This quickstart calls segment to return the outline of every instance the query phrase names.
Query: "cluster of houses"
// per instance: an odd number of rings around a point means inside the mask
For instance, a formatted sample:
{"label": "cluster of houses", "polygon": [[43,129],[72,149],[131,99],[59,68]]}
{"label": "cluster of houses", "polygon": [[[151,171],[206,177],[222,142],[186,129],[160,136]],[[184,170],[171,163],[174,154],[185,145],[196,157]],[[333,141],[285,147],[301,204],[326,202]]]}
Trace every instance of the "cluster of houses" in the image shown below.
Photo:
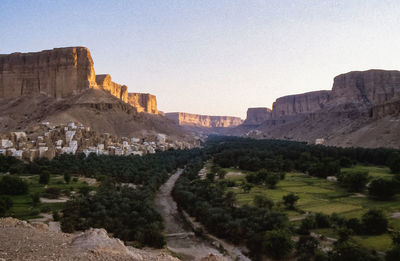
{"label": "cluster of houses", "polygon": [[60,125],[52,125],[48,122],[43,122],[27,132],[13,132],[6,134],[0,135],[1,144],[0,145],[0,154],[11,156],[24,160],[28,160],[32,161],[36,158],[45,157],[51,159],[57,155],[65,153],[70,154],[76,154],[83,153],[87,156],[92,153],[99,155],[137,155],[141,156],[148,153],[154,153],[158,150],[163,151],[170,149],[182,149],[194,147],[199,144],[195,144],[183,141],[169,140],[167,135],[160,133],[146,136],[146,138],[125,137],[119,138],[111,135],[107,133],[99,134],[88,127],[72,122]]}

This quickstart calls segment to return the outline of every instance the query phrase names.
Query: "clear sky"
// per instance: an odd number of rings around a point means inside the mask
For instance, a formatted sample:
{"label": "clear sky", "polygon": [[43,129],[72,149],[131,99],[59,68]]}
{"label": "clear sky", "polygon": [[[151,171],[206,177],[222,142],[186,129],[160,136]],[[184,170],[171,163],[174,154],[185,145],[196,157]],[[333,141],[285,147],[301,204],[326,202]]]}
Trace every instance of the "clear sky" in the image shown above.
{"label": "clear sky", "polygon": [[323,89],[330,89],[335,75],[354,70],[379,69],[400,69],[400,1],[396,0],[298,0],[181,0],[139,1],[33,0],[29,1],[15,0],[0,0],[0,53],[35,51],[66,46],[87,46],[91,51],[97,74],[109,73],[116,82],[127,85],[130,92],[148,92],[157,95],[159,109],[166,112],[177,111],[214,115],[228,115],[244,117],[248,107],[271,107],[274,100],[281,96]]}

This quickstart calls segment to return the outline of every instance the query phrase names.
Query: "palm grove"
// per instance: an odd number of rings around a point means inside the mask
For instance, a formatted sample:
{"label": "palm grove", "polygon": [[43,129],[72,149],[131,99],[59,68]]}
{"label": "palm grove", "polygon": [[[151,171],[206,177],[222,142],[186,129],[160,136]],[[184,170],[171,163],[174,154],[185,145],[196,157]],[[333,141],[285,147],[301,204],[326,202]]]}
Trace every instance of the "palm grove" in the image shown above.
{"label": "palm grove", "polygon": [[[366,192],[373,200],[390,201],[400,190],[400,157],[399,151],[389,149],[340,148],[309,145],[298,142],[271,140],[255,140],[239,138],[211,137],[202,149],[167,151],[141,157],[133,156],[60,155],[51,160],[41,159],[26,163],[11,157],[0,156],[0,173],[11,173],[11,175],[1,175],[0,184],[0,215],[7,216],[12,214],[13,196],[17,194],[30,194],[30,185],[18,176],[22,174],[40,175],[39,182],[45,183],[55,175],[62,175],[67,183],[79,176],[95,178],[101,183],[93,193],[83,188],[61,207],[61,211],[56,211],[55,218],[60,219],[63,231],[68,232],[86,229],[90,227],[102,227],[123,240],[137,246],[145,246],[162,247],[165,243],[162,218],[154,209],[153,201],[155,193],[159,188],[177,168],[185,168],[184,172],[177,182],[173,191],[173,195],[180,209],[184,210],[203,224],[208,231],[235,244],[246,245],[252,258],[256,260],[264,255],[277,258],[294,255],[303,260],[380,260],[383,256],[366,250],[349,239],[351,235],[380,234],[388,231],[387,217],[380,211],[372,209],[359,218],[346,218],[336,214],[310,213],[300,222],[290,222],[285,210],[297,211],[296,206],[299,197],[291,192],[283,196],[281,202],[276,202],[265,196],[255,196],[252,204],[239,205],[235,194],[230,188],[236,186],[246,192],[261,184],[273,190],[280,181],[285,179],[286,173],[294,171],[320,178],[335,176],[339,186],[351,192]],[[357,163],[389,166],[394,176],[390,179],[372,179],[367,172],[343,172],[340,168],[352,166]],[[309,232],[316,228],[334,228],[339,236],[333,247],[327,251],[320,248],[320,239]],[[393,247],[386,255],[386,260],[398,260],[400,253],[400,237],[397,232],[392,231]],[[225,178],[227,168],[235,168],[249,172],[240,184]],[[205,178],[201,178],[198,174],[206,162],[211,162],[211,166]],[[32,195],[32,204],[36,204],[41,195]],[[67,191],[48,191],[49,195],[67,193]]]}

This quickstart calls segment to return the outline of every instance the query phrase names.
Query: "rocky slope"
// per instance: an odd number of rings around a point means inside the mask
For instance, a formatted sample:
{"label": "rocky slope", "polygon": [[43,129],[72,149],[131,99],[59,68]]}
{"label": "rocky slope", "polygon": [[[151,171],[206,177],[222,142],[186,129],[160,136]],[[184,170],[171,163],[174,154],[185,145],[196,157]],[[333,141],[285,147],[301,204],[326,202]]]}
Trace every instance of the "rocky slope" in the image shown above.
{"label": "rocky slope", "polygon": [[107,232],[103,229],[91,229],[78,234],[67,234],[59,232],[55,232],[48,229],[47,225],[41,224],[36,226],[28,224],[27,222],[11,218],[2,218],[0,221],[0,260],[36,260],[97,260],[101,261],[116,260],[120,261],[124,260],[141,261],[149,260],[160,261],[178,261],[179,259],[173,257],[161,250],[155,250],[147,251],[125,246],[123,242],[117,239],[108,236]]}
{"label": "rocky slope", "polygon": [[335,77],[332,90],[318,91],[278,98],[274,103],[271,115],[265,113],[257,118],[257,110],[249,109],[247,118],[243,124],[229,132],[234,135],[246,135],[261,138],[274,138],[298,140],[314,143],[316,139],[324,139],[325,145],[376,147],[384,146],[400,148],[399,131],[400,93],[400,71],[371,70],[367,71],[354,71]]}
{"label": "rocky slope", "polygon": [[113,82],[109,74],[95,75],[92,58],[88,49],[84,47],[70,47],[66,48],[59,48],[33,53],[15,53],[7,55],[0,55],[0,134],[5,132],[30,130],[35,126],[44,121],[57,125],[75,122],[90,127],[99,133],[108,133],[120,137],[142,137],[162,133],[178,140],[190,140],[192,136],[172,121],[164,117],[158,112],[156,99],[154,95],[138,93],[128,93],[127,86]]}

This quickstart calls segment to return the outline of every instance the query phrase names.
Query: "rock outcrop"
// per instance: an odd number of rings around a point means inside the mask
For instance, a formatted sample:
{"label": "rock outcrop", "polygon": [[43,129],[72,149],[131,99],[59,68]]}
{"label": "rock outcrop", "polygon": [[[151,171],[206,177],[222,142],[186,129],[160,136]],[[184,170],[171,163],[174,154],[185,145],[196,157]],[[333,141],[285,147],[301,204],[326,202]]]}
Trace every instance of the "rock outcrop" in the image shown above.
{"label": "rock outcrop", "polygon": [[111,80],[111,76],[108,74],[102,74],[100,75],[96,75],[96,79],[97,87],[98,88],[102,89],[108,92],[112,95],[125,102],[128,103],[128,89],[126,85],[121,85],[116,83]]}
{"label": "rock outcrop", "polygon": [[400,71],[370,70],[366,71],[355,71],[340,75],[335,77],[331,96],[335,104],[352,103],[357,103],[366,105],[368,107],[386,103],[400,98]]}
{"label": "rock outcrop", "polygon": [[166,113],[165,116],[175,122],[179,125],[186,126],[198,127],[211,128],[217,128],[222,127],[220,128],[234,127],[240,125],[243,121],[239,117],[223,116],[213,116],[193,114],[180,112],[174,112],[172,113]]}
{"label": "rock outcrop", "polygon": [[138,112],[145,112],[153,114],[158,114],[157,103],[156,96],[150,94],[140,93],[129,93],[128,96],[128,103],[132,106],[136,108]]}
{"label": "rock outcrop", "polygon": [[243,125],[259,125],[266,121],[271,119],[272,115],[272,110],[268,108],[262,107],[258,107],[260,108],[249,108],[247,111],[247,115],[246,119],[243,123]]}
{"label": "rock outcrop", "polygon": [[77,93],[82,90],[96,86],[95,75],[93,67],[93,62],[89,50],[84,47],[70,47],[68,48],[56,48],[52,50],[47,50],[39,52],[25,53],[14,53],[7,55],[0,55],[0,98],[12,98],[24,95],[43,94],[56,98],[63,98]]}
{"label": "rock outcrop", "polygon": [[382,146],[400,148],[397,134],[400,111],[400,71],[370,70],[366,71],[355,71],[339,75],[334,80],[332,90],[318,91],[278,98],[274,103],[270,118],[261,123],[255,119],[255,112],[249,109],[247,118],[244,124],[233,130],[228,134],[236,135],[245,134],[253,137],[274,138],[307,141],[313,143],[317,140],[324,139],[324,144],[338,146],[353,146],[376,147]]}
{"label": "rock outcrop", "polygon": [[68,47],[66,48],[57,48],[50,50],[45,50],[40,52],[24,53],[14,53],[6,55],[0,55],[0,98],[13,98],[27,95],[29,96],[43,94],[57,99],[66,98],[91,88],[105,90],[115,97],[126,103],[136,108],[138,112],[145,112],[153,114],[158,114],[156,98],[154,95],[141,93],[132,93],[128,95],[128,86],[113,82],[109,74],[95,75],[92,58],[88,49],[84,47]]}
{"label": "rock outcrop", "polygon": [[316,91],[314,92],[310,92],[302,94],[285,96],[277,99],[273,104],[272,116],[275,119],[282,116],[287,116],[299,114],[304,113],[308,113],[316,111],[321,109],[329,102],[330,98],[330,91]]}

